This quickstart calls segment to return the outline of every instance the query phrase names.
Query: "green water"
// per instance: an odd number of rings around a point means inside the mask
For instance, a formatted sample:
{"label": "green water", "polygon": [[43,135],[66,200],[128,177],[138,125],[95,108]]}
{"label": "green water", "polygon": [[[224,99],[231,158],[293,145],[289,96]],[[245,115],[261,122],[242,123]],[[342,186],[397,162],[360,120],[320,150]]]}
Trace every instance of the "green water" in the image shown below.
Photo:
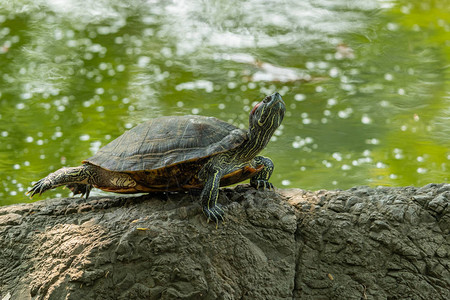
{"label": "green water", "polygon": [[[245,129],[251,106],[265,95],[278,91],[287,103],[287,113],[282,125],[264,151],[276,164],[272,182],[279,187],[298,187],[306,189],[344,189],[356,185],[418,186],[433,182],[448,182],[450,171],[450,95],[449,82],[450,40],[450,3],[446,1],[298,1],[294,0],[276,1],[143,1],[20,0],[0,2],[0,205],[30,201],[24,194],[32,182],[63,166],[75,166],[126,130],[145,120],[164,115],[198,114],[218,117]],[[67,190],[56,189],[32,200],[70,195]]]}

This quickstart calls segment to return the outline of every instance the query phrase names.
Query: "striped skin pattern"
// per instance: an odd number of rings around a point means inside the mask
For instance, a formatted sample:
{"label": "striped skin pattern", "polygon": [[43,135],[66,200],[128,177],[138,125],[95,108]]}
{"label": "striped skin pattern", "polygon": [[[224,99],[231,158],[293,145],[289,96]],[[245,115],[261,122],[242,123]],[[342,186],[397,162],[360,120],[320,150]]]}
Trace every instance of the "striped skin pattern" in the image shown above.
{"label": "striped skin pattern", "polygon": [[102,148],[92,157],[83,161],[81,166],[61,168],[35,183],[28,193],[32,196],[65,184],[73,193],[89,196],[90,188],[95,187],[109,192],[124,193],[135,193],[165,191],[180,191],[196,189],[202,191],[200,195],[203,210],[208,220],[218,223],[223,220],[224,212],[217,202],[219,187],[237,183],[250,178],[251,185],[258,189],[272,189],[273,185],[269,182],[274,166],[273,162],[268,158],[257,155],[267,144],[284,117],[285,105],[279,93],[274,93],[255,105],[249,116],[249,131],[241,130],[230,124],[215,118],[194,115],[162,117],[145,122],[128,131]]}

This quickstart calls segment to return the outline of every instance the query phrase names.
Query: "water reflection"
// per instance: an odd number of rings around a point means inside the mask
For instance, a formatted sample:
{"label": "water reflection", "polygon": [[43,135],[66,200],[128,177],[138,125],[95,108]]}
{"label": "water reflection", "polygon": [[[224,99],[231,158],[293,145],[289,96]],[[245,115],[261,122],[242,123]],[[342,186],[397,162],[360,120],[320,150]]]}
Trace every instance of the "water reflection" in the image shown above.
{"label": "water reflection", "polygon": [[[450,105],[448,64],[449,54],[449,7],[433,1],[285,1],[276,3],[262,0],[236,1],[122,1],[24,1],[3,1],[0,5],[0,134],[0,204],[25,201],[24,193],[30,183],[65,165],[74,166],[127,129],[145,120],[162,115],[202,114],[215,116],[246,129],[250,107],[263,95],[277,90],[284,96],[288,108],[284,122],[265,151],[277,163],[273,181],[278,187],[327,188],[346,188],[356,185],[421,185],[431,182],[448,181],[450,153]],[[50,192],[46,197],[68,195],[65,191]]]}

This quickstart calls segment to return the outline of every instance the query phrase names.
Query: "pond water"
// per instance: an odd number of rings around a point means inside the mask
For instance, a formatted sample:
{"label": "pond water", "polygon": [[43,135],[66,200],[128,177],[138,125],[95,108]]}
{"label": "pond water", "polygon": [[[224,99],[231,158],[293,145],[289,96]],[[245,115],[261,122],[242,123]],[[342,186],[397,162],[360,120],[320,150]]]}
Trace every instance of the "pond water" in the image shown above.
{"label": "pond water", "polygon": [[[277,91],[282,94],[287,106],[286,117],[263,154],[271,157],[276,166],[272,181],[278,187],[297,187],[307,189],[343,189],[358,185],[418,186],[433,182],[448,182],[450,171],[450,98],[449,79],[450,37],[450,9],[447,1],[374,1],[335,0],[303,1],[290,0],[278,1],[256,0],[244,1],[142,1],[23,0],[0,2],[0,205],[31,201],[25,194],[32,182],[63,166],[76,166],[123,132],[144,121],[159,116],[193,114],[214,116],[246,129],[250,108],[265,95]],[[68,190],[57,189],[32,200],[70,195]]]}

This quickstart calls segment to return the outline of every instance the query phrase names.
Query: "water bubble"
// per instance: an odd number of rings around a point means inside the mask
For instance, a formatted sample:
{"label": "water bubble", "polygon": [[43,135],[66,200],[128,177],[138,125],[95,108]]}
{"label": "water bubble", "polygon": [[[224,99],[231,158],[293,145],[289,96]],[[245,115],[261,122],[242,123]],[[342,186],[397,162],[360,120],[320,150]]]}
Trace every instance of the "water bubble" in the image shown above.
{"label": "water bubble", "polygon": [[345,164],[341,166],[341,169],[344,170],[350,170],[351,168],[351,166],[346,164]]}
{"label": "water bubble", "polygon": [[403,88],[399,88],[398,90],[398,94],[401,95],[405,95],[405,90]]}
{"label": "water bubble", "polygon": [[99,112],[103,112],[104,110],[104,106],[98,106],[97,108],[96,106],[96,111]]}
{"label": "water bubble", "polygon": [[90,143],[90,148],[89,148],[92,153],[96,153],[100,148],[101,146],[101,142],[99,141],[95,141]]}
{"label": "water bubble", "polygon": [[399,27],[399,25],[395,23],[393,23],[391,22],[387,24],[387,29],[390,31],[396,31]]}
{"label": "water bubble", "polygon": [[391,179],[397,179],[398,177],[398,175],[394,174],[390,174],[389,177]]}
{"label": "water bubble", "polygon": [[86,52],[83,57],[85,60],[89,60],[93,59],[93,54],[88,52]]}
{"label": "water bubble", "polygon": [[68,40],[66,43],[67,47],[72,48],[73,48],[78,46],[78,44],[77,40]]}
{"label": "water bubble", "polygon": [[224,103],[220,103],[218,106],[218,108],[222,110],[226,108],[226,105]]}
{"label": "water bubble", "polygon": [[131,123],[127,123],[123,126],[127,129],[131,129],[133,126],[133,124]]}
{"label": "water bubble", "polygon": [[286,179],[284,181],[283,179],[281,183],[283,186],[287,186],[291,184],[291,181]]}
{"label": "water bubble", "polygon": [[393,75],[389,73],[387,73],[384,75],[384,79],[388,81],[392,81],[393,79]]}
{"label": "water bubble", "polygon": [[417,169],[417,173],[422,174],[424,174],[428,172],[429,171],[425,168],[420,167]]}
{"label": "water bubble", "polygon": [[154,29],[152,28],[145,28],[143,31],[143,35],[146,37],[153,36],[154,34]]}
{"label": "water bubble", "polygon": [[351,108],[347,108],[344,110],[342,110],[338,112],[338,116],[341,118],[345,119],[351,117],[349,116],[353,113],[353,109]]}
{"label": "water bubble", "polygon": [[411,9],[411,8],[410,6],[403,5],[400,9],[403,14],[409,14]]}
{"label": "water bubble", "polygon": [[193,108],[191,112],[193,113],[191,114],[197,115],[195,114],[199,114],[200,110],[197,108]]}
{"label": "water bubble", "polygon": [[7,137],[9,133],[6,131],[2,131],[1,134],[2,137]]}
{"label": "water bubble", "polygon": [[383,169],[381,168],[385,168],[388,166],[382,162],[377,162],[376,164],[376,168]]}
{"label": "water bubble", "polygon": [[324,88],[321,86],[317,86],[315,89],[316,92],[319,93],[324,91]]}
{"label": "water bubble", "polygon": [[213,83],[211,81],[203,80],[196,80],[198,81],[191,82],[187,82],[179,84],[175,87],[177,91],[186,90],[203,89],[207,92],[209,93],[213,91],[214,89]]}
{"label": "water bubble", "polygon": [[179,101],[176,103],[177,107],[181,107],[180,108],[184,106],[184,103],[181,101]]}
{"label": "water bubble", "polygon": [[375,138],[371,138],[373,139],[368,139],[364,142],[366,142],[366,144],[378,145],[380,142],[380,140]]}
{"label": "water bubble", "polygon": [[368,116],[367,115],[363,115],[361,119],[361,122],[364,124],[370,124],[372,123],[372,119]]}
{"label": "water bubble", "polygon": [[90,138],[89,134],[84,134],[82,135],[78,138],[82,141],[86,141],[90,139]]}
{"label": "water bubble", "polygon": [[372,163],[373,159],[372,161],[372,158],[368,157],[363,157],[365,158],[359,158],[358,161],[359,164],[366,163]]}
{"label": "water bubble", "polygon": [[305,146],[305,142],[302,140],[298,141],[294,141],[292,144],[292,147],[297,149],[303,146],[304,144]]}
{"label": "water bubble", "polygon": [[395,153],[394,156],[395,159],[403,159],[404,157],[405,156],[401,153]]}
{"label": "water bubble", "polygon": [[30,93],[26,92],[28,93],[22,93],[20,96],[20,98],[25,100],[30,99],[31,99],[33,95],[34,94]]}
{"label": "water bubble", "polygon": [[388,101],[384,100],[383,99],[380,103],[380,106],[384,107],[388,107],[390,104]]}
{"label": "water bubble", "polygon": [[146,67],[150,62],[150,57],[146,56],[140,56],[138,59],[138,66],[142,68]]}
{"label": "water bubble", "polygon": [[234,82],[228,82],[227,86],[229,89],[233,89],[236,88],[237,84]]}
{"label": "water bubble", "polygon": [[327,62],[321,61],[317,63],[317,67],[320,69],[324,69],[328,68],[328,64],[329,65]]}
{"label": "water bubble", "polygon": [[169,58],[173,56],[173,54],[171,48],[167,47],[163,47],[160,51],[163,56],[167,58]]}
{"label": "water bubble", "polygon": [[34,141],[34,138],[30,136],[26,137],[25,141],[26,139],[26,142],[30,143]]}
{"label": "water bubble", "polygon": [[72,30],[70,29],[66,31],[65,34],[67,38],[73,38],[75,34],[76,33]]}
{"label": "water bubble", "polygon": [[371,155],[371,151],[367,149],[363,151],[363,156],[367,157]]}
{"label": "water bubble", "polygon": [[20,169],[20,165],[18,164],[14,164],[13,167],[13,169],[17,170]]}
{"label": "water bubble", "polygon": [[116,70],[119,72],[123,72],[125,69],[125,65],[121,64],[116,66]]}
{"label": "water bubble", "polygon": [[274,135],[277,136],[281,136],[283,133],[282,129],[280,126],[279,128],[275,130]]}
{"label": "water bubble", "polygon": [[306,98],[307,97],[303,94],[296,94],[294,97],[295,100],[298,101],[304,101]]}
{"label": "water bubble", "polygon": [[332,155],[333,158],[337,161],[342,161],[342,154],[338,152],[334,152]]}
{"label": "water bubble", "polygon": [[306,64],[305,64],[307,69],[311,69],[310,70],[314,68],[315,67],[315,63],[313,62],[306,62]]}
{"label": "water bubble", "polygon": [[339,69],[335,67],[333,68],[331,68],[329,72],[330,77],[335,78],[339,75]]}
{"label": "water bubble", "polygon": [[333,106],[337,104],[337,100],[333,98],[331,98],[327,100],[327,106],[329,107]]}

